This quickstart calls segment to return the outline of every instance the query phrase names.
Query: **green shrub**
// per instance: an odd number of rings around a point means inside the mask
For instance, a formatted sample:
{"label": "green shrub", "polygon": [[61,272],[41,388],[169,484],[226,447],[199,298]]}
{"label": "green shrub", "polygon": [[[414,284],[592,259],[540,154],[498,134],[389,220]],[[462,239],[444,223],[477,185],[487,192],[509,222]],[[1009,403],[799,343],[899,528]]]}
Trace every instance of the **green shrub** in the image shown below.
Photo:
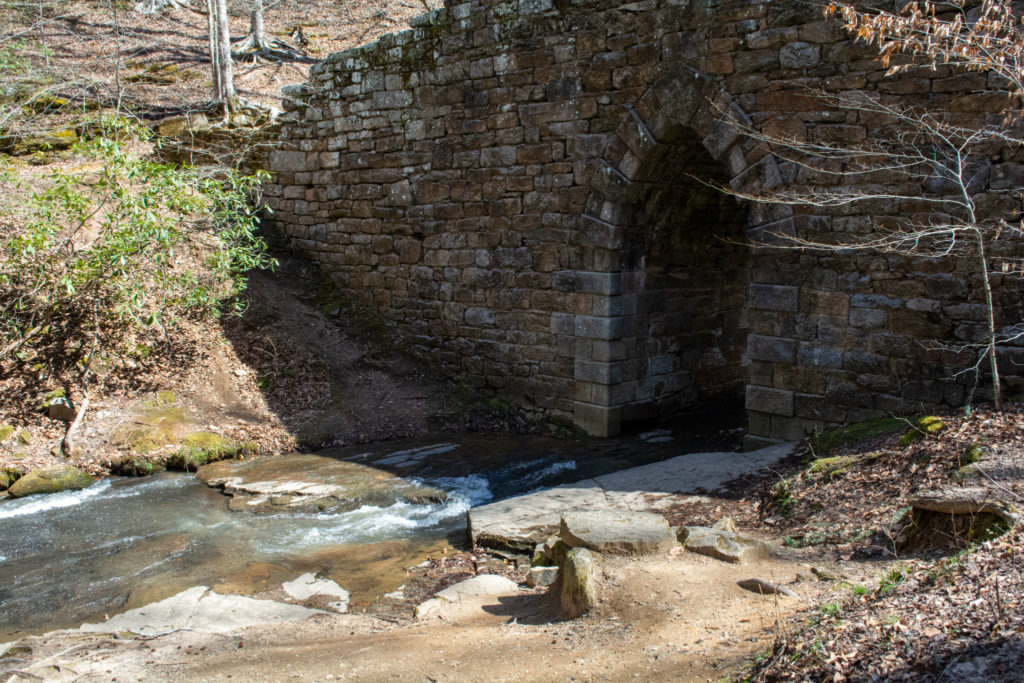
{"label": "green shrub", "polygon": [[[0,361],[15,361],[58,374],[91,361],[138,352],[137,334],[163,330],[187,316],[215,315],[242,307],[236,295],[243,289],[247,270],[274,265],[256,231],[259,218],[251,200],[261,178],[224,171],[215,177],[195,169],[176,167],[140,159],[129,153],[116,132],[79,146],[76,150],[102,162],[102,170],[76,173],[59,171],[50,176],[49,187],[23,198],[31,210],[27,224],[0,245]],[[118,129],[132,126],[122,120],[114,123]]]}

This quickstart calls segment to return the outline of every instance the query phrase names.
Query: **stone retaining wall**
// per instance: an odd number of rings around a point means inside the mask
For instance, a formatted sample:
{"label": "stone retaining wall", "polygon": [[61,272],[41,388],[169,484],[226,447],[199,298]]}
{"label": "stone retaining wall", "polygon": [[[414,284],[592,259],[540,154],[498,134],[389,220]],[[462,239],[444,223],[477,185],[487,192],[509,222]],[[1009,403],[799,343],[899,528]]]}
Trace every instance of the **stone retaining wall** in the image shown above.
{"label": "stone retaining wall", "polygon": [[[828,108],[807,89],[876,91],[883,98],[910,97],[976,122],[999,109],[983,75],[920,71],[898,79],[884,77],[868,48],[857,45],[810,5],[738,1],[476,1],[445,6],[415,20],[413,29],[331,57],[311,69],[309,84],[288,88],[282,142],[269,163],[276,179],[265,191],[277,225],[328,271],[348,297],[400,325],[414,345],[482,386],[554,418],[567,419],[595,434],[615,434],[623,422],[712,402],[745,401],[751,435],[792,439],[815,427],[898,411],[914,411],[963,402],[974,378],[952,375],[964,366],[964,356],[921,348],[918,339],[975,339],[984,321],[977,278],[967,262],[907,261],[880,254],[826,255],[742,247],[743,236],[775,229],[806,234],[864,230],[870,215],[818,215],[784,206],[742,205],[701,182],[728,183],[742,191],[827,180],[806,177],[740,135],[736,122],[815,140],[855,141],[877,133],[869,116]],[[993,188],[1024,180],[1020,155],[1001,153],[984,170]],[[1019,289],[1006,287],[999,292],[1003,323],[1020,320]],[[916,206],[867,207],[878,213],[920,211]]]}

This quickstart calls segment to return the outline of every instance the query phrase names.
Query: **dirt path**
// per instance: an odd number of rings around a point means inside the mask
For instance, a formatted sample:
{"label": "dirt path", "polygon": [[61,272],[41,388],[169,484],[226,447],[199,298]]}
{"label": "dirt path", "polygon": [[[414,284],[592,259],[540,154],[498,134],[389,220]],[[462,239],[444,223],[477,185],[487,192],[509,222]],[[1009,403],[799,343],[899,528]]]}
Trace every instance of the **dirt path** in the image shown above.
{"label": "dirt path", "polygon": [[[179,632],[149,640],[83,640],[81,635],[56,635],[25,641],[34,648],[22,670],[40,675],[40,664],[61,664],[58,678],[82,675],[85,680],[252,681],[309,680],[406,680],[421,681],[546,680],[609,681],[630,680],[700,681],[721,679],[745,659],[769,648],[779,627],[805,611],[814,609],[835,590],[828,584],[813,581],[808,566],[778,558],[740,567],[676,549],[667,556],[638,560],[610,558],[604,564],[601,603],[592,614],[572,622],[557,621],[548,595],[532,590],[450,609],[439,618],[392,624],[366,616],[318,616],[304,623],[249,629],[236,637]],[[756,577],[792,586],[799,598],[762,596],[739,589],[736,581]],[[77,643],[80,649],[59,655]]]}

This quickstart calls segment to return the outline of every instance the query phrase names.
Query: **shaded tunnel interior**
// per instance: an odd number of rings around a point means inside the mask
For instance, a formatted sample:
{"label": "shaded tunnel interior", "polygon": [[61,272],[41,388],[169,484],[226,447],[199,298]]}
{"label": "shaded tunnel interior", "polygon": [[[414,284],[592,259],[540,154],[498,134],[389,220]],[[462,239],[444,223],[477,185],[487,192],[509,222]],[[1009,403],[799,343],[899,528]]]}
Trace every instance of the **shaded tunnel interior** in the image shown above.
{"label": "shaded tunnel interior", "polygon": [[735,198],[717,189],[729,181],[720,163],[711,157],[691,130],[679,128],[671,143],[662,143],[640,171],[641,187],[627,230],[626,270],[633,271],[638,292],[635,338],[639,382],[633,404],[624,408],[623,418],[626,422],[675,414],[687,410],[700,412],[741,407],[746,377],[743,361],[746,339],[745,299],[750,266],[749,249],[743,242],[747,221],[747,209]]}

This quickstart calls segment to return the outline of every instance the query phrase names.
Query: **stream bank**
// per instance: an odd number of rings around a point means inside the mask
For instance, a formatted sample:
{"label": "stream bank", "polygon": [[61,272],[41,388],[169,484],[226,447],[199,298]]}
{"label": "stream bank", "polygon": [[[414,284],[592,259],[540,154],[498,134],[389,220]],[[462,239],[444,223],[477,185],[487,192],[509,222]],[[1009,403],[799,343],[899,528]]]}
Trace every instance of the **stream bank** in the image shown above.
{"label": "stream bank", "polygon": [[[273,595],[281,583],[308,572],[325,576],[351,592],[351,610],[408,614],[415,600],[450,576],[477,570],[477,558],[460,553],[466,546],[466,511],[473,506],[668,458],[717,444],[735,443],[738,432],[725,429],[699,436],[683,426],[609,440],[565,440],[533,435],[478,433],[421,437],[369,445],[339,447],[312,454],[215,463],[211,483],[222,487],[258,466],[249,486],[236,481],[234,498],[203,484],[196,476],[169,472],[142,478],[106,478],[83,490],[0,501],[5,533],[0,540],[0,588],[4,609],[0,615],[0,637],[6,639],[71,626],[160,600],[199,584],[219,592],[246,595]],[[321,491],[329,480],[334,495],[352,498],[343,505],[294,505],[294,491],[315,484]],[[386,599],[410,581],[410,569],[432,558],[434,563],[420,571],[420,587]],[[262,501],[278,505],[253,506],[255,488],[263,490]],[[266,481],[290,490],[266,490]]]}

